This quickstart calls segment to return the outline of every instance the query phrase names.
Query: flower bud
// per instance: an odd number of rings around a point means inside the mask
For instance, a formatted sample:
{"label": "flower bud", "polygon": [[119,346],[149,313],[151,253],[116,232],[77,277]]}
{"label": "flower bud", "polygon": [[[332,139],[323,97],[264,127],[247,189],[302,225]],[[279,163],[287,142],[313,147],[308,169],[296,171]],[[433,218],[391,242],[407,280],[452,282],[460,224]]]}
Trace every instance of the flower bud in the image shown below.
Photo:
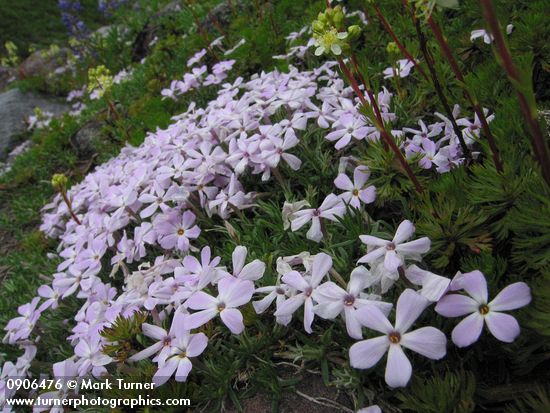
{"label": "flower bud", "polygon": [[400,51],[396,43],[394,42],[389,42],[386,49],[387,53],[391,55],[394,54],[399,54],[400,52]]}
{"label": "flower bud", "polygon": [[342,27],[344,19],[344,14],[342,11],[341,7],[338,6],[333,9],[334,10],[332,20],[334,25],[338,30]]}
{"label": "flower bud", "polygon": [[312,24],[312,29],[314,33],[322,33],[325,29],[325,24],[318,20],[315,20]]}
{"label": "flower bud", "polygon": [[352,41],[356,39],[360,36],[361,30],[361,28],[357,25],[351,25],[353,26],[349,26],[347,30],[348,34],[348,37],[349,41]]}
{"label": "flower bud", "polygon": [[55,174],[52,176],[51,183],[54,190],[59,192],[63,191],[66,187],[68,181],[67,177],[63,174]]}

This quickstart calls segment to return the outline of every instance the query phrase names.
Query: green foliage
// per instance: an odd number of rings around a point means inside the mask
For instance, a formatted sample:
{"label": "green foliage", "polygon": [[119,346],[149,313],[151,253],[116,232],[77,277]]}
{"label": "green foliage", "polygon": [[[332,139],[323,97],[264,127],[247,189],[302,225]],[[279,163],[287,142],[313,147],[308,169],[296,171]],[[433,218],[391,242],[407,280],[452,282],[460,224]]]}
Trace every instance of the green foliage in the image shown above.
{"label": "green foliage", "polygon": [[104,329],[100,334],[107,340],[108,344],[103,347],[103,352],[117,361],[124,361],[128,358],[130,350],[133,349],[136,342],[141,343],[143,340],[142,335],[142,324],[147,320],[147,314],[142,312],[136,312],[130,317],[126,318],[120,315],[115,320],[110,327]]}
{"label": "green foliage", "polygon": [[546,337],[550,337],[550,271],[546,271],[541,278],[537,280],[533,287],[533,293],[534,299],[532,305],[532,310],[528,322],[531,328],[541,335]]}
{"label": "green foliage", "polygon": [[473,412],[475,407],[474,396],[476,385],[476,381],[474,375],[470,372],[460,371],[456,373],[450,372],[445,372],[442,376],[438,375],[429,379],[415,378],[412,382],[408,391],[401,391],[395,396],[402,402],[400,407],[406,411],[429,413],[439,413],[443,412],[454,413],[466,413]]}
{"label": "green foliage", "polygon": [[[243,309],[247,331],[238,337],[219,324],[210,323],[202,329],[211,341],[200,360],[193,359],[193,373],[185,384],[172,381],[151,393],[153,397],[188,397],[204,411],[217,411],[231,403],[238,409],[244,407],[243,399],[265,392],[274,411],[286,395],[298,385],[298,374],[311,369],[321,376],[325,384],[349,395],[356,409],[377,401],[384,408],[418,412],[468,412],[487,407],[503,408],[502,399],[481,398],[476,392],[493,384],[548,379],[548,347],[543,338],[550,336],[550,205],[548,191],[531,156],[524,125],[515,96],[489,46],[469,41],[470,30],[483,27],[477,0],[465,0],[458,11],[446,11],[438,16],[470,87],[484,107],[494,109],[497,115],[491,126],[504,161],[504,173],[496,172],[483,137],[475,147],[480,156],[468,169],[461,167],[442,175],[419,168],[417,157],[408,161],[427,191],[418,196],[394,155],[378,142],[358,141],[350,152],[371,169],[370,184],[377,186],[377,201],[362,212],[354,211],[338,221],[327,223],[328,238],[320,245],[305,239],[305,229],[295,233],[284,229],[281,211],[282,202],[306,199],[315,207],[334,189],[340,155],[325,138],[327,131],[312,125],[300,135],[301,143],[295,150],[304,163],[298,172],[281,166],[282,182],[258,183],[257,176],[242,175],[243,186],[260,192],[256,207],[227,222],[215,217],[200,217],[201,237],[228,264],[235,245],[247,245],[249,260],[259,258],[268,265],[261,283],[268,286],[276,281],[275,258],[307,251],[313,254],[324,250],[334,258],[334,268],[346,281],[364,249],[357,236],[367,233],[389,239],[401,219],[410,219],[417,225],[417,235],[431,237],[432,249],[423,266],[446,276],[479,268],[486,274],[492,294],[511,282],[523,280],[532,285],[534,304],[517,314],[523,330],[521,338],[513,345],[501,344],[484,332],[479,347],[459,350],[449,345],[449,356],[437,366],[414,357],[415,378],[408,389],[390,390],[383,386],[383,363],[366,373],[349,368],[347,350],[353,341],[346,334],[344,321],[315,321],[313,335],[302,334],[298,312],[289,328],[274,324],[272,311],[257,316],[249,305]],[[17,305],[29,300],[46,275],[55,273],[57,260],[46,259],[45,252],[54,252],[56,243],[45,238],[36,230],[40,222],[40,208],[54,196],[49,180],[54,173],[65,173],[73,183],[80,181],[90,169],[117,154],[123,144],[139,145],[149,131],[168,126],[171,117],[186,110],[193,100],[200,108],[215,96],[216,86],[190,92],[177,102],[161,99],[160,91],[185,70],[187,59],[206,44],[196,27],[188,6],[182,10],[155,18],[154,33],[159,40],[149,48],[146,62],[135,66],[132,79],[112,88],[112,98],[123,118],[116,124],[108,119],[105,100],[94,101],[80,118],[52,122],[52,129],[33,133],[34,147],[17,159],[11,172],[0,178],[0,321],[4,325],[15,313]],[[322,0],[308,1],[282,0],[275,2],[247,2],[224,29],[227,48],[244,38],[247,42],[229,57],[238,60],[231,76],[246,76],[275,68],[286,70],[289,64],[270,58],[289,47],[283,36],[308,24],[326,4]],[[356,46],[361,68],[369,73],[375,91],[387,86],[395,94],[391,105],[399,120],[390,127],[413,126],[419,117],[430,121],[433,111],[442,111],[431,86],[416,73],[397,82],[383,80],[381,72],[388,65],[386,46],[391,39],[370,13],[370,21]],[[517,61],[529,74],[533,63],[533,81],[542,105],[548,106],[548,31],[543,0],[498,3],[501,21],[512,21],[517,28],[509,38],[513,54],[530,53]],[[113,32],[106,38],[91,41],[96,57],[82,63],[82,69],[103,64],[113,75],[136,59],[129,47],[164,2],[143,0],[139,9],[120,11],[114,21],[130,28],[127,34]],[[151,342],[140,333],[145,316],[139,313],[128,319],[120,318],[102,334],[111,342],[104,351],[121,362],[112,374],[129,382],[149,382],[157,367],[147,359],[133,365],[122,361]],[[59,361],[71,355],[71,344],[60,340],[72,326],[66,324],[78,306],[77,299],[68,299],[56,311],[45,314],[39,327],[44,348],[39,360]],[[381,7],[401,41],[415,57],[420,56],[415,30],[399,2],[381,2]],[[472,111],[432,37],[428,39],[449,102],[461,104],[464,116]],[[104,124],[94,144],[95,154],[84,160],[71,144],[71,138],[82,125],[93,119]],[[17,86],[62,92],[81,87],[86,77],[78,73],[46,86],[45,79],[28,79]],[[542,388],[506,407],[510,411],[548,411],[548,388]],[[10,24],[0,27],[0,37],[24,43],[47,28],[38,22],[32,12],[29,17],[35,26],[17,41]],[[194,9],[201,20],[217,1],[193,2]],[[438,324],[449,333],[456,323],[426,316],[426,325]],[[34,7],[52,22],[59,18],[43,11],[52,5],[41,4]],[[319,61],[308,55],[301,68],[315,68]],[[365,2],[350,0],[349,9],[365,8]],[[120,283],[120,279],[100,273],[105,282]],[[134,393],[114,391],[108,396],[127,397]],[[222,34],[215,27],[208,32],[210,40]],[[2,346],[9,359],[14,359],[14,349]],[[63,38],[55,28],[48,42]],[[291,365],[292,374],[283,374],[282,367]],[[273,117],[281,121],[286,115],[282,110]],[[20,11],[26,1],[11,7]],[[209,64],[216,59],[207,54]]]}
{"label": "green foliage", "polygon": [[[0,38],[3,42],[9,40],[15,43],[21,56],[27,56],[30,45],[37,48],[47,46],[52,43],[58,43],[68,40],[66,30],[61,20],[61,13],[57,5],[57,1],[45,1],[23,0],[14,1],[8,0],[0,0],[0,14],[2,21],[0,25]],[[82,18],[87,25],[92,28],[100,26],[104,22],[103,18],[97,8],[97,0],[81,0],[83,7]]]}
{"label": "green foliage", "polygon": [[508,405],[504,411],[506,413],[521,413],[525,412],[538,413],[545,413],[550,411],[550,389],[546,386],[541,385],[531,390],[530,394],[527,395],[516,401],[512,404]]}

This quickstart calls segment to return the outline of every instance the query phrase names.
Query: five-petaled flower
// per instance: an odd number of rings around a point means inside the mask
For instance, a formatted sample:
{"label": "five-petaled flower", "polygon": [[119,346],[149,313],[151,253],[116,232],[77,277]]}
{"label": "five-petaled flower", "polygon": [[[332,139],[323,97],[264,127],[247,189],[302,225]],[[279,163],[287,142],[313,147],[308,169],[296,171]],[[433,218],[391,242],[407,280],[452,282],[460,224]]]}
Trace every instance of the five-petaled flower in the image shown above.
{"label": "five-petaled flower", "polygon": [[357,309],[357,316],[362,325],[385,334],[382,336],[361,341],[354,344],[349,350],[350,362],[354,368],[365,369],[372,367],[388,352],[385,376],[386,383],[392,387],[402,387],[406,386],[412,374],[412,365],[402,349],[404,347],[431,359],[439,360],[446,355],[446,337],[441,331],[433,327],[423,327],[414,331],[408,332],[412,325],[429,304],[428,300],[413,290],[407,288],[400,296],[397,302],[395,321],[395,326],[391,324],[378,307],[367,305]]}
{"label": "five-petaled flower", "polygon": [[435,308],[436,312],[446,317],[457,317],[469,314],[452,330],[452,340],[458,347],[466,347],[477,341],[485,323],[492,335],[501,341],[509,343],[514,341],[520,333],[520,328],[515,318],[502,312],[516,309],[527,305],[531,300],[531,293],[529,287],[523,282],[516,282],[504,288],[492,301],[488,302],[488,292],[486,279],[480,271],[475,271],[461,275],[460,285],[470,296],[458,294],[448,294],[439,301]]}
{"label": "five-petaled flower", "polygon": [[363,243],[370,247],[375,247],[357,261],[360,263],[371,263],[384,257],[384,267],[389,271],[395,271],[404,264],[404,259],[407,258],[415,260],[419,259],[421,254],[428,252],[430,248],[430,239],[426,237],[407,242],[404,242],[411,238],[415,231],[415,227],[409,220],[405,220],[399,225],[393,238],[391,241],[368,235],[361,235],[360,238]]}

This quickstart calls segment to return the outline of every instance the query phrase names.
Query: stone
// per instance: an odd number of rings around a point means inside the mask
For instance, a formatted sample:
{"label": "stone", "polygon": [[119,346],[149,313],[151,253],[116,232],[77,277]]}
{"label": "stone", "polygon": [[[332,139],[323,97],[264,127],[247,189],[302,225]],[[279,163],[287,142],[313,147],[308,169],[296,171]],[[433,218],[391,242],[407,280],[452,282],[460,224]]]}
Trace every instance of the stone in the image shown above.
{"label": "stone", "polygon": [[234,0],[232,2],[232,8],[227,2],[223,2],[212,8],[201,23],[203,28],[208,31],[216,31],[218,28],[218,26],[224,27],[228,27],[231,22],[233,16],[233,12],[238,14],[243,12],[245,6],[242,1]]}
{"label": "stone", "polygon": [[51,50],[40,50],[33,53],[24,60],[19,66],[18,73],[20,79],[31,77],[46,77],[55,71],[58,67],[65,66],[69,55],[72,52],[67,48],[60,48],[57,50],[52,52]]}
{"label": "stone", "polygon": [[164,15],[168,13],[178,12],[182,10],[183,10],[182,0],[175,0],[170,2],[163,7],[162,8],[158,14],[159,15]]}
{"label": "stone", "polygon": [[110,34],[112,30],[117,30],[119,35],[119,36],[123,36],[127,34],[129,31],[128,27],[115,25],[107,25],[99,28],[91,34],[91,37],[94,37],[107,38]]}
{"label": "stone", "polygon": [[15,68],[4,66],[0,66],[0,91],[1,91],[6,88],[9,83],[16,78],[17,74],[17,70]]}
{"label": "stone", "polygon": [[55,100],[33,93],[24,93],[17,89],[12,89],[0,94],[0,159],[4,158],[13,146],[15,136],[25,131],[27,127],[25,123],[26,118],[34,113],[34,109],[38,107],[43,110],[58,115],[69,110],[70,106],[66,103]]}
{"label": "stone", "polygon": [[72,137],[70,141],[72,145],[75,149],[79,157],[83,158],[88,157],[94,153],[93,141],[97,139],[101,136],[101,132],[104,124],[96,120],[93,120],[83,125]]}

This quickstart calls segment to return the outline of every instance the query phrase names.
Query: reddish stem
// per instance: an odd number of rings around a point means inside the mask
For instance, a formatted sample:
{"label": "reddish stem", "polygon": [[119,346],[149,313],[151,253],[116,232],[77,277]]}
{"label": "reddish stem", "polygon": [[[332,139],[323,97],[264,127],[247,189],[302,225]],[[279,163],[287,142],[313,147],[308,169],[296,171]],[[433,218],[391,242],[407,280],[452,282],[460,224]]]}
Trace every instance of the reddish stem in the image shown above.
{"label": "reddish stem", "polygon": [[379,131],[382,138],[390,147],[397,157],[398,160],[408,176],[413,183],[418,193],[423,193],[423,187],[417,179],[409,165],[400,150],[391,136],[390,136],[385,128],[383,121],[380,123],[381,115],[376,100],[368,87],[366,87],[371,103],[369,106],[369,104],[359,87],[355,78],[352,73],[341,58],[337,60],[341,69],[350,82],[351,86],[363,105],[372,107],[375,114],[374,124]]}
{"label": "reddish stem", "polygon": [[431,15],[428,19],[428,24],[432,31],[443,53],[450,65],[453,72],[459,81],[462,83],[464,92],[466,97],[472,106],[480,121],[484,133],[488,141],[491,150],[494,163],[497,171],[502,173],[503,167],[500,157],[497,145],[489,126],[483,110],[477,101],[470,92],[466,85],[464,76],[457,62],[454,57],[447,41],[440,27]]}
{"label": "reddish stem", "polygon": [[201,36],[207,45],[208,43],[209,45],[209,41],[207,33],[204,30],[191,4],[189,4],[188,7],[190,11]]}
{"label": "reddish stem", "polygon": [[[538,121],[536,105],[533,99],[533,104],[530,104],[528,99],[517,85],[525,85],[520,76],[514,64],[509,50],[506,44],[491,0],[480,0],[481,5],[484,17],[488,24],[494,40],[496,54],[500,57],[500,62],[516,91],[518,98],[521,111],[529,127],[532,136],[531,143],[537,159],[541,167],[543,177],[550,188],[550,155],[540,125]],[[524,89],[531,90],[529,87]]]}
{"label": "reddish stem", "polygon": [[457,124],[452,111],[444,93],[438,78],[433,59],[427,46],[427,42],[420,26],[420,22],[412,12],[411,16],[413,20],[419,41],[421,50],[423,54],[431,76],[433,85],[437,95],[447,115],[455,133],[460,143],[464,155],[468,161],[472,161],[471,153],[464,140],[463,134]]}
{"label": "reddish stem", "polygon": [[382,24],[386,30],[390,35],[397,46],[401,52],[415,67],[419,73],[423,76],[425,80],[430,81],[426,73],[418,63],[407,50],[397,37],[391,26],[382,13],[380,9],[376,3],[373,4],[376,13]]}
{"label": "reddish stem", "polygon": [[67,196],[66,192],[63,188],[60,192],[61,195],[65,203],[66,204],[70,214],[74,221],[79,225],[81,225],[81,222],[73,211],[71,203],[68,197]]}

